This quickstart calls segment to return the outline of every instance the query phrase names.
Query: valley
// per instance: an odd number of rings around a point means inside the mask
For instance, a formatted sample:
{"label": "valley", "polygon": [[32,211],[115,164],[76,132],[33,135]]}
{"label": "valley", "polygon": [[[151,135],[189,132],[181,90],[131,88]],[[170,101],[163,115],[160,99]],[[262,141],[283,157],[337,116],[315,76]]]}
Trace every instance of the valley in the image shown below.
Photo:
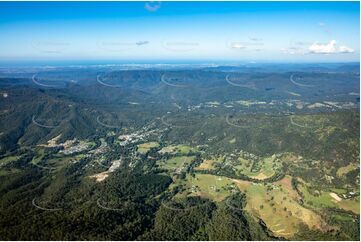
{"label": "valley", "polygon": [[[231,72],[225,67],[203,67],[191,69],[177,67],[118,70],[104,66],[78,68],[70,67],[48,69],[0,71],[0,92],[6,94],[0,97],[0,238],[22,240],[84,240],[308,240],[312,238],[323,240],[359,240],[360,199],[359,140],[359,66],[350,66],[351,71],[338,71],[326,65],[322,71],[309,71],[307,66],[300,65],[298,71],[272,71],[259,65],[258,72],[244,67],[235,68]],[[80,77],[76,83],[69,76]]]}

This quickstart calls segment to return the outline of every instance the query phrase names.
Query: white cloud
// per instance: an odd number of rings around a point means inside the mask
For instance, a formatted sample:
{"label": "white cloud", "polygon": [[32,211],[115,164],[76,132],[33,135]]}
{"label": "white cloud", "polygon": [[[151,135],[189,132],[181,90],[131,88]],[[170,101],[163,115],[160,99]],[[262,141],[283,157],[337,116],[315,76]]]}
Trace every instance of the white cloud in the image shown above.
{"label": "white cloud", "polygon": [[354,51],[355,50],[351,48],[346,46],[340,46],[339,48],[339,52],[342,53],[353,53]]}
{"label": "white cloud", "polygon": [[242,44],[238,42],[232,42],[230,46],[232,49],[244,49],[247,47]]}
{"label": "white cloud", "polygon": [[329,43],[325,44],[320,43],[316,42],[312,44],[309,48],[309,52],[315,54],[327,54],[346,53],[351,53],[355,51],[351,48],[346,46],[343,46],[337,47],[336,41],[335,40],[331,40]]}
{"label": "white cloud", "polygon": [[263,39],[255,38],[249,38],[250,41],[235,41],[229,42],[227,43],[227,47],[231,49],[244,50],[248,50],[253,51],[251,50],[258,51],[263,50],[264,43],[261,40]]}
{"label": "white cloud", "polygon": [[292,41],[290,46],[286,48],[282,48],[281,51],[285,54],[295,55],[316,54],[334,54],[349,53],[353,53],[354,49],[344,45],[340,46],[338,46],[336,40],[332,40],[327,43],[323,43],[315,42],[311,44],[310,43],[308,48],[303,46],[307,44],[307,42],[296,42]]}
{"label": "white cloud", "polygon": [[318,42],[313,43],[309,48],[310,53],[321,54],[327,54],[336,53],[337,51],[336,46],[336,42],[335,40],[331,40],[328,44],[316,43]]}
{"label": "white cloud", "polygon": [[304,48],[300,47],[290,46],[292,47],[286,48],[281,48],[281,51],[285,54],[289,54],[293,55],[297,54],[304,55],[306,52]]}
{"label": "white cloud", "polygon": [[154,12],[158,10],[161,6],[161,2],[159,1],[155,2],[151,1],[150,2],[146,2],[144,6],[146,10],[151,11],[149,12]]}

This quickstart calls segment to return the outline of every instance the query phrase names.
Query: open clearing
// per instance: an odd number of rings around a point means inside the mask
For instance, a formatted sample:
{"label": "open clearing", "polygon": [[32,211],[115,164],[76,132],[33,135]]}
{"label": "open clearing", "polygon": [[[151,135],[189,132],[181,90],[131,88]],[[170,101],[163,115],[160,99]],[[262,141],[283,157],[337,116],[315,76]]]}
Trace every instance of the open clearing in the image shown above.
{"label": "open clearing", "polygon": [[185,181],[179,180],[177,181],[177,185],[182,185],[185,189],[185,190],[177,194],[177,197],[194,196],[199,196],[207,198],[217,202],[223,201],[224,199],[232,194],[232,190],[235,190],[236,187],[234,182],[230,179],[226,177],[212,175],[210,174],[195,174],[194,177],[191,175],[187,175]]}
{"label": "open clearing", "polygon": [[222,161],[223,157],[212,157],[211,159],[207,159],[203,160],[201,164],[197,167],[196,166],[195,170],[211,170],[215,169],[215,165],[218,163],[222,163]]}
{"label": "open clearing", "polygon": [[246,193],[247,199],[246,211],[258,218],[261,218],[275,235],[287,238],[291,238],[298,232],[300,224],[305,224],[311,229],[322,230],[325,224],[321,217],[311,210],[301,206],[297,201],[300,198],[295,190],[293,190],[291,183],[291,177],[287,176],[276,184],[265,184],[256,183],[207,174],[195,174],[195,176],[188,175],[185,182],[179,181],[185,190],[177,194],[177,197],[192,196],[201,196],[212,200],[216,202],[220,202],[224,200],[238,189]]}
{"label": "open clearing", "polygon": [[350,172],[354,170],[359,168],[359,165],[357,164],[352,163],[346,166],[342,167],[340,167],[337,171],[337,173],[336,173],[338,177],[341,177]]}
{"label": "open clearing", "polygon": [[296,191],[292,189],[291,181],[291,177],[287,176],[276,184],[262,184],[219,176],[207,174],[195,174],[195,177],[188,175],[185,183],[181,183],[186,190],[176,195],[180,197],[189,196],[201,196],[212,200],[216,202],[220,202],[224,200],[235,191],[240,190],[246,193],[247,197],[247,201],[246,210],[251,214],[257,218],[261,218],[275,235],[290,238],[296,234],[299,228],[302,223],[306,224],[310,229],[323,229],[324,223],[320,216],[311,210],[303,207],[297,201],[299,197]]}
{"label": "open clearing", "polygon": [[253,165],[254,161],[250,161],[242,158],[239,159],[240,163],[240,165],[235,167],[239,170],[239,172],[247,176],[255,179],[262,180],[269,178],[275,175],[277,170],[281,168],[281,163],[276,161],[275,156],[270,156],[272,157],[267,157],[257,162],[258,163]]}
{"label": "open clearing", "polygon": [[88,177],[93,178],[97,179],[96,180],[96,182],[101,182],[105,180],[109,175],[107,171],[100,173],[90,176]]}
{"label": "open clearing", "polygon": [[290,238],[297,232],[301,223],[305,224],[311,229],[322,229],[324,223],[319,215],[312,211],[301,206],[294,197],[296,192],[288,185],[288,181],[284,181],[278,185],[270,184],[266,185],[262,184],[254,183],[248,186],[244,191],[247,195],[247,203],[246,210],[255,216],[261,218],[275,235]]}
{"label": "open clearing", "polygon": [[159,147],[160,144],[157,142],[150,142],[146,143],[140,144],[136,147],[138,147],[138,152],[142,154],[143,154],[147,153],[150,149]]}
{"label": "open clearing", "polygon": [[[75,161],[81,159],[85,157],[85,154],[80,154],[72,156],[70,155],[64,156],[64,154],[55,154],[53,157],[46,159],[43,158],[47,155],[44,148],[39,148],[39,146],[36,150],[36,154],[31,161],[31,165],[32,164],[36,166],[41,167],[45,169],[54,169],[60,166],[63,166],[68,164],[73,161]],[[40,164],[43,163],[45,164]]]}
{"label": "open clearing", "polygon": [[5,157],[1,159],[0,160],[0,166],[8,163],[11,162],[18,160],[20,157],[21,156],[9,156]]}
{"label": "open clearing", "polygon": [[309,206],[311,206],[317,208],[323,208],[328,207],[332,208],[337,207],[347,211],[351,211],[354,213],[359,214],[360,212],[360,203],[359,196],[353,198],[347,199],[343,199],[339,197],[336,193],[332,192],[321,191],[309,188],[308,189],[307,185],[301,182],[298,187],[299,191],[300,190],[304,197],[305,203]]}
{"label": "open clearing", "polygon": [[338,201],[338,206],[342,209],[347,210],[345,211],[350,211],[356,214],[360,214],[360,198],[358,197],[355,198],[347,200],[343,200],[339,202]]}
{"label": "open clearing", "polygon": [[311,194],[311,190],[305,184],[301,183],[299,183],[298,188],[302,194],[303,194],[305,203],[309,206],[312,206],[317,208],[328,207],[335,207],[337,206],[334,199],[331,197],[329,193],[321,191],[319,191],[315,189],[312,191],[315,195]]}
{"label": "open clearing", "polygon": [[211,174],[196,174],[195,177],[190,179],[193,191],[192,195],[196,195],[201,196],[208,198],[217,202],[224,200],[228,196],[232,194],[232,189],[235,188],[234,182],[230,179],[226,177],[210,175]]}
{"label": "open clearing", "polygon": [[189,164],[194,160],[195,156],[178,156],[171,158],[164,161],[163,160],[159,161],[157,161],[157,164],[166,169],[171,170],[182,169],[185,165]]}
{"label": "open clearing", "polygon": [[183,145],[170,145],[163,148],[159,151],[159,153],[164,154],[164,153],[175,154],[184,154],[184,155],[189,153],[195,151],[195,148],[189,147],[191,146]]}
{"label": "open clearing", "polygon": [[332,198],[333,198],[338,202],[342,201],[342,200],[336,193],[330,192],[332,193],[329,193]]}

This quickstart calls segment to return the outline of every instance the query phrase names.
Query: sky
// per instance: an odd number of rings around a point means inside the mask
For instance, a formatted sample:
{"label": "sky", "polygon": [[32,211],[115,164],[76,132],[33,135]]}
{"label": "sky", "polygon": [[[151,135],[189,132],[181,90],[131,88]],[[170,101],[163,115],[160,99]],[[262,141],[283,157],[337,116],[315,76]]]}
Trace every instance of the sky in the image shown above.
{"label": "sky", "polygon": [[45,61],[113,61],[154,63],[171,61],[188,62],[196,61],[205,62],[302,62],[350,62],[359,61],[360,49],[360,10],[359,2],[0,2],[0,62]]}

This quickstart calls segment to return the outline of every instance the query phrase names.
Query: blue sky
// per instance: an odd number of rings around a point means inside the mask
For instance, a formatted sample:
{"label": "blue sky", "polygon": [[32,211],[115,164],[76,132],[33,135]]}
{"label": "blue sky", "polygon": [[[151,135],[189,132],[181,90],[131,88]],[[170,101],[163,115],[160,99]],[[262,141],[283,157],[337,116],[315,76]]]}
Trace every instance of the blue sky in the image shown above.
{"label": "blue sky", "polygon": [[207,62],[218,61],[249,62],[340,62],[359,61],[359,2],[161,2],[12,2],[0,2],[0,61],[39,61],[72,60],[110,61],[115,60],[130,61],[165,61],[169,60],[190,61],[198,60]]}

